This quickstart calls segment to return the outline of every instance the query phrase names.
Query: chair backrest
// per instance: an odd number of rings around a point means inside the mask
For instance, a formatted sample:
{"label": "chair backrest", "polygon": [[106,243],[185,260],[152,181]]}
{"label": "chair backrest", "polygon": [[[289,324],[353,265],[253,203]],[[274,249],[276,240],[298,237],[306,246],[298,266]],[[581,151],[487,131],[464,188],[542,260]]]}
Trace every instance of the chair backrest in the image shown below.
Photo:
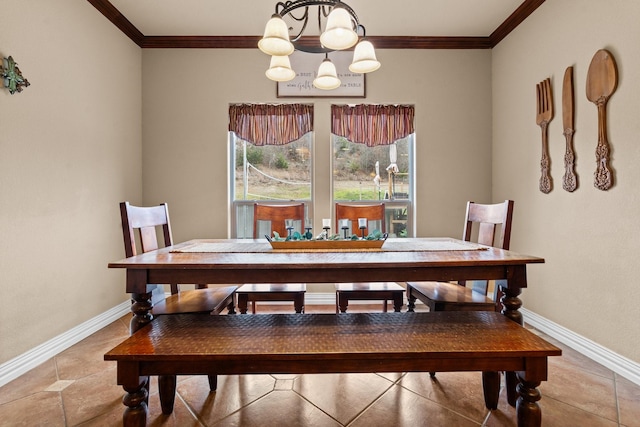
{"label": "chair backrest", "polygon": [[[467,241],[471,241],[475,228],[477,228],[477,237],[476,242],[485,245],[508,250],[510,245],[510,240],[514,202],[511,200],[505,200],[504,202],[496,204],[480,204],[468,201],[467,206],[463,236],[463,240]],[[471,286],[472,290],[487,295],[488,289],[488,281],[484,280],[474,280]],[[500,298],[499,287],[502,281],[495,281],[492,298],[496,302],[498,312],[500,309]]]}
{"label": "chair backrest", "polygon": [[274,230],[282,237],[288,236],[288,231],[285,224],[285,220],[293,220],[293,228],[292,232],[297,231],[303,234],[305,225],[305,214],[304,203],[294,204],[276,204],[254,203],[254,209],[253,222],[254,238],[258,239],[263,238],[265,234],[272,236]]}
{"label": "chair backrest", "polygon": [[480,204],[468,201],[467,206],[464,231],[462,240],[471,241],[474,223],[478,225],[477,243],[502,249],[509,249],[514,201],[510,200],[505,200],[504,202],[496,204]]}
{"label": "chair backrest", "polygon": [[359,235],[362,233],[358,223],[359,218],[367,218],[367,227],[365,230],[365,236],[377,229],[384,234],[386,229],[385,224],[385,204],[381,203],[364,205],[355,205],[335,203],[335,218],[336,224],[335,233],[343,233],[340,224],[340,220],[348,219],[351,229],[351,234]]}
{"label": "chair backrest", "polygon": [[[129,257],[160,248],[157,233],[157,227],[162,227],[162,234],[164,238],[163,246],[168,246],[172,245],[172,237],[167,204],[162,204],[158,206],[144,207],[133,206],[128,202],[121,202],[120,207],[126,257]],[[138,231],[140,240],[141,252],[138,251],[135,236],[136,229]]]}
{"label": "chair backrest", "polygon": [[[172,245],[172,234],[170,224],[168,209],[168,205],[164,203],[157,206],[145,207],[132,206],[130,203],[125,201],[120,203],[120,208],[126,258],[127,257],[135,256],[139,254],[158,249],[159,248],[158,233],[157,227],[162,227],[163,247]],[[163,286],[153,285],[149,285],[146,290],[153,293],[152,301],[154,304],[164,298]],[[171,293],[174,294],[178,292],[178,288],[177,284],[171,284]],[[140,243],[140,253],[138,250],[136,240],[136,232],[137,230]]]}

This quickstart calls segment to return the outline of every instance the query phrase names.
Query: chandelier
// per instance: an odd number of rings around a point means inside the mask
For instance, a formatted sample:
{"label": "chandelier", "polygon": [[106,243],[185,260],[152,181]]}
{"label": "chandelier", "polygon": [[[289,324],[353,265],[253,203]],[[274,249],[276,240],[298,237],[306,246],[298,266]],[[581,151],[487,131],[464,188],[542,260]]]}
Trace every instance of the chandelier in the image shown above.
{"label": "chandelier", "polygon": [[[335,89],[341,85],[335,66],[327,56],[330,52],[348,49],[355,45],[353,60],[348,69],[354,73],[365,73],[376,71],[381,64],[377,61],[373,45],[365,39],[365,27],[359,23],[356,13],[351,7],[339,0],[297,0],[277,3],[274,14],[266,25],[263,38],[257,44],[261,51],[271,56],[270,66],[265,74],[269,79],[282,82],[292,80],[296,75],[290,64],[289,55],[296,50],[313,53],[325,53],[325,58],[321,63],[313,83],[316,88],[327,90]],[[319,42],[311,43],[303,39],[303,34],[308,27],[311,6],[317,6],[317,19],[319,35]],[[359,41],[360,32],[363,39]],[[290,31],[293,35],[290,40]],[[289,23],[285,22],[285,17]]]}

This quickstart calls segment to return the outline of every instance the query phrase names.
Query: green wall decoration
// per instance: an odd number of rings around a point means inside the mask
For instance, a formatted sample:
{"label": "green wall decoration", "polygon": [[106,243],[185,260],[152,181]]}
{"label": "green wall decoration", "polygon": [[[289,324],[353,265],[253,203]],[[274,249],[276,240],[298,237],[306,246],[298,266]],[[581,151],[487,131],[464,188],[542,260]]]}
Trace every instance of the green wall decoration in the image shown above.
{"label": "green wall decoration", "polygon": [[7,58],[3,58],[0,68],[0,74],[3,80],[3,86],[9,89],[10,94],[14,94],[16,92],[21,92],[24,87],[28,87],[30,84],[27,79],[23,77],[21,72],[17,65],[11,56]]}

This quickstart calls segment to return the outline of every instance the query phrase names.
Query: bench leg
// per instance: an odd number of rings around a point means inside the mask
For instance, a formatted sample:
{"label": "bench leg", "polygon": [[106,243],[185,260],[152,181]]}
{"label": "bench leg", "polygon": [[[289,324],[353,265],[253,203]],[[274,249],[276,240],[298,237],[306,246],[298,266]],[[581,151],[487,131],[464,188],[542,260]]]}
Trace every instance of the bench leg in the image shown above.
{"label": "bench leg", "polygon": [[517,425],[519,427],[541,427],[541,409],[537,403],[541,398],[540,392],[537,389],[541,382],[539,381],[525,381],[518,375],[519,382],[517,386],[517,391],[519,395],[516,405]]}
{"label": "bench leg", "polygon": [[176,384],[176,375],[162,375],[158,377],[159,395],[162,411],[163,414],[167,415],[173,412],[175,398]]}
{"label": "bench leg", "polygon": [[482,372],[482,376],[483,386],[485,405],[487,409],[493,410],[497,409],[498,405],[499,396],[500,388],[500,372]]}
{"label": "bench leg", "polygon": [[146,426],[147,414],[148,411],[147,406],[148,392],[146,388],[147,383],[146,378],[141,381],[139,385],[135,387],[123,386],[124,390],[127,392],[123,398],[123,404],[127,406],[123,414],[123,427],[142,427]]}

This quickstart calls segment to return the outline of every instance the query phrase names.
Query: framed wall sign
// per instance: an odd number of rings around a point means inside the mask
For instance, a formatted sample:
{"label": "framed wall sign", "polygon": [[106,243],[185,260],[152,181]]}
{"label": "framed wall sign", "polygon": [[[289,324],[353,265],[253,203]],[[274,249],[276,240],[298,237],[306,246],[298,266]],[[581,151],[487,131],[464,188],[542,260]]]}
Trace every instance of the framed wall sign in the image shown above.
{"label": "framed wall sign", "polygon": [[304,52],[296,50],[289,56],[292,68],[296,73],[296,77],[290,81],[284,82],[277,82],[277,98],[292,97],[328,97],[337,98],[344,97],[365,98],[365,75],[351,72],[348,67],[352,59],[353,51],[337,51],[329,53],[328,56],[336,67],[338,77],[342,83],[340,87],[332,90],[324,90],[318,89],[313,86],[313,81],[316,76],[319,66],[324,59],[324,55]]}

